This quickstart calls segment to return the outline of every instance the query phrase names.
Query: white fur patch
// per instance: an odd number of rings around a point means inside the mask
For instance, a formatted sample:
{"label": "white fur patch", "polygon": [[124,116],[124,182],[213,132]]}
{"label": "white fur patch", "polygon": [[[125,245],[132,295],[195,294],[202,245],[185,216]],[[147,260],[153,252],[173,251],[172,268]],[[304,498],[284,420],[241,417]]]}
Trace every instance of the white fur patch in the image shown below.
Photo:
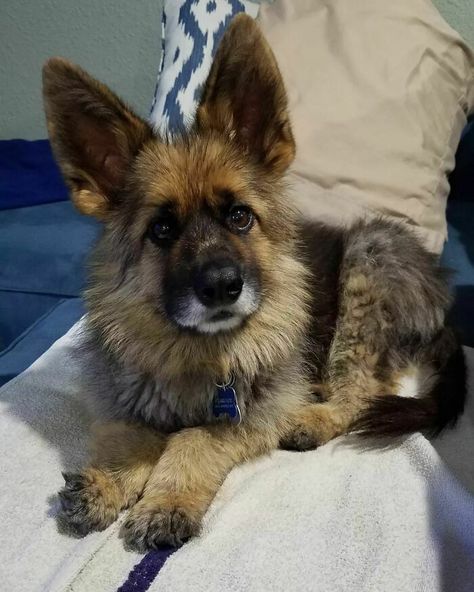
{"label": "white fur patch", "polygon": [[241,324],[243,320],[243,316],[234,316],[227,319],[216,321],[199,323],[196,327],[199,332],[205,333],[209,333],[213,334],[222,331],[227,331],[233,329],[237,327]]}
{"label": "white fur patch", "polygon": [[408,374],[404,375],[400,380],[398,384],[399,388],[398,392],[398,396],[408,398],[419,398],[420,396],[419,372],[418,369],[413,367]]}

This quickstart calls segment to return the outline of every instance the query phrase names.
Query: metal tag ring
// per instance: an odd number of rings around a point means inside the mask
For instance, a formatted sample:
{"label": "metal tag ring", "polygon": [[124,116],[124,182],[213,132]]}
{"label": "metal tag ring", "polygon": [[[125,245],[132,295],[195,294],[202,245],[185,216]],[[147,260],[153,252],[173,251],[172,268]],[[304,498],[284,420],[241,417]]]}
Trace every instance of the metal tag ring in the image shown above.
{"label": "metal tag ring", "polygon": [[235,377],[234,373],[231,373],[228,382],[220,384],[221,383],[216,383],[216,387],[226,389],[224,388],[232,387],[235,383]]}

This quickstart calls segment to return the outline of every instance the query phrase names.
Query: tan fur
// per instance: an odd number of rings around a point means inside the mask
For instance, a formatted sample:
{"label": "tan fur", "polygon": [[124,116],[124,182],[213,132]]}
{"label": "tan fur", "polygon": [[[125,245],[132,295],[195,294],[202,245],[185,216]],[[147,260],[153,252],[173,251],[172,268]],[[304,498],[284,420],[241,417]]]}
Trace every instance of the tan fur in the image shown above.
{"label": "tan fur", "polygon": [[[89,321],[91,325],[100,327],[106,339],[118,352],[123,347],[125,355],[147,373],[159,367],[163,377],[179,377],[182,373],[182,360],[186,360],[186,372],[209,370],[211,377],[227,376],[230,370],[237,368],[249,378],[255,376],[262,366],[277,363],[288,356],[295,340],[300,340],[310,319],[305,303],[309,299],[307,270],[295,257],[294,231],[292,225],[295,214],[289,205],[276,197],[282,190],[280,183],[260,174],[257,197],[251,169],[243,157],[213,134],[195,140],[189,148],[186,143],[168,146],[157,143],[148,145],[140,156],[131,183],[139,184],[144,206],[127,231],[133,236],[141,236],[150,220],[154,207],[161,199],[176,201],[183,216],[190,210],[196,210],[204,203],[211,208],[218,200],[217,192],[226,178],[230,189],[258,213],[262,222],[251,235],[252,250],[256,253],[264,279],[269,285],[265,301],[256,315],[250,318],[239,335],[222,335],[196,340],[191,335],[184,335],[166,320],[155,314],[156,303],[151,296],[160,280],[157,276],[156,254],[150,245],[144,246],[151,254],[143,258],[136,272],[146,280],[130,294],[127,286],[115,290],[119,268],[100,263],[93,267],[94,287],[86,292],[90,310]],[[287,290],[276,290],[284,283]],[[278,221],[278,229],[273,228],[274,220]],[[130,335],[138,335],[140,339],[130,339]],[[266,215],[271,205],[272,217]],[[148,286],[146,282],[148,277],[152,283]]]}
{"label": "tan fur", "polygon": [[186,429],[170,436],[165,450],[148,479],[142,499],[133,508],[122,530],[122,535],[128,543],[142,550],[164,542],[170,544],[180,544],[190,537],[198,534],[201,520],[229,471],[236,465],[267,453],[276,448],[279,442],[294,427],[289,424],[290,410],[304,404],[305,393],[308,385],[296,375],[292,393],[285,397],[281,391],[290,387],[286,380],[273,386],[279,395],[278,403],[274,405],[267,399],[260,408],[256,408],[246,424],[241,426],[219,425]]}
{"label": "tan fur", "polygon": [[371,399],[386,394],[394,393],[399,368],[382,380],[378,377],[380,366],[380,357],[386,351],[385,334],[391,322],[383,311],[376,312],[383,304],[385,300],[382,288],[364,271],[355,267],[350,267],[344,279],[336,330],[332,341],[325,373],[324,396],[325,403],[312,405],[293,415],[294,429],[284,442],[289,448],[308,449],[321,445],[338,436],[347,432],[362,410],[366,409]]}
{"label": "tan fur", "polygon": [[97,425],[92,432],[91,465],[100,469],[109,476],[112,481],[118,485],[123,495],[123,503],[127,506],[135,502],[142,492],[146,482],[152,470],[163,451],[166,443],[166,437],[142,425],[127,424],[122,422],[112,422],[104,425]]}

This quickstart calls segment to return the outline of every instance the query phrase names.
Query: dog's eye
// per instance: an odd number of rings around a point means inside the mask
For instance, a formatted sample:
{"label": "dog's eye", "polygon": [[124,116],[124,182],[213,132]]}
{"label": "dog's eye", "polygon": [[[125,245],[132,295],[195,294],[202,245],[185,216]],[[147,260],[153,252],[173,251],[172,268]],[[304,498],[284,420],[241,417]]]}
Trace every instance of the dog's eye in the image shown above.
{"label": "dog's eye", "polygon": [[170,216],[163,216],[155,219],[151,224],[149,230],[150,237],[155,241],[159,242],[164,241],[171,239],[174,235],[176,230],[176,224],[174,219]]}
{"label": "dog's eye", "polygon": [[242,206],[241,205],[232,207],[229,213],[228,220],[229,226],[239,232],[245,232],[249,230],[252,226],[254,219],[253,212],[246,206]]}

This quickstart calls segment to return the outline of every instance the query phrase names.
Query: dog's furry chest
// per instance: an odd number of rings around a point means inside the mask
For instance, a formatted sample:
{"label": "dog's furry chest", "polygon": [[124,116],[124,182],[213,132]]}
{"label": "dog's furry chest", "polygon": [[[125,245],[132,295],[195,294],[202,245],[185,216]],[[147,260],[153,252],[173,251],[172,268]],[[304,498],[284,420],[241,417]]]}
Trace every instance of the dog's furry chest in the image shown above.
{"label": "dog's furry chest", "polygon": [[[146,375],[105,359],[95,347],[91,349],[86,359],[88,380],[87,389],[94,410],[101,418],[120,420],[136,420],[153,426],[162,431],[170,432],[178,429],[200,425],[218,420],[213,413],[213,401],[216,394],[217,386],[212,380],[195,377],[187,377],[171,382],[163,380],[158,376]],[[245,399],[242,386],[237,383],[236,390],[239,406],[242,411],[245,407]]]}
{"label": "dog's furry chest", "polygon": [[169,431],[212,421],[212,403],[216,388],[212,382],[191,384],[191,381],[184,380],[177,383],[168,383],[156,377],[144,377],[139,374],[123,373],[114,390],[111,394],[113,414],[126,418],[134,418],[155,426],[162,430]]}

